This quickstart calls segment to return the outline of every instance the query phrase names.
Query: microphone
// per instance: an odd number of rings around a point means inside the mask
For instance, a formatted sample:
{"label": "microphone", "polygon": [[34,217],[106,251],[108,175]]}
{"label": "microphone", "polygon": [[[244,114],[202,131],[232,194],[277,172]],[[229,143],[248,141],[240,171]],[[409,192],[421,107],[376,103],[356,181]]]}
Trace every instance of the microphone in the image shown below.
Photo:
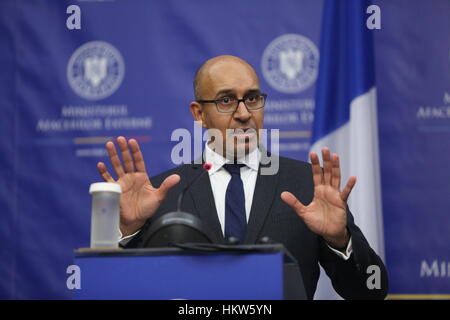
{"label": "microphone", "polygon": [[183,190],[178,197],[177,206],[177,211],[175,212],[181,212],[181,208],[182,202],[184,198],[185,194],[190,187],[201,177],[212,168],[212,165],[208,163],[204,163],[202,166],[203,169],[201,173],[194,178]]}
{"label": "microphone", "polygon": [[195,177],[183,190],[178,197],[177,211],[170,212],[163,215],[158,219],[152,223],[147,234],[143,240],[144,246],[149,248],[162,247],[167,247],[176,246],[185,243],[212,243],[212,238],[208,229],[199,218],[189,213],[180,211],[183,200],[185,194],[190,187],[212,167],[212,164],[204,163],[202,172]]}

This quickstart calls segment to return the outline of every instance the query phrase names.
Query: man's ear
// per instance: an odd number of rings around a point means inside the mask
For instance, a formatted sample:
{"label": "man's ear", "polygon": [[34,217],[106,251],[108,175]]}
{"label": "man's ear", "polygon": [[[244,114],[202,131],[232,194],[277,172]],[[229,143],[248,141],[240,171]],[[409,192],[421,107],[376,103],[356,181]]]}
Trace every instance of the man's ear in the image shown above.
{"label": "man's ear", "polygon": [[194,101],[190,103],[190,110],[192,115],[194,119],[194,121],[199,121],[202,123],[202,127],[206,127],[206,125],[204,120],[205,115],[203,111],[203,106],[199,103],[195,101]]}

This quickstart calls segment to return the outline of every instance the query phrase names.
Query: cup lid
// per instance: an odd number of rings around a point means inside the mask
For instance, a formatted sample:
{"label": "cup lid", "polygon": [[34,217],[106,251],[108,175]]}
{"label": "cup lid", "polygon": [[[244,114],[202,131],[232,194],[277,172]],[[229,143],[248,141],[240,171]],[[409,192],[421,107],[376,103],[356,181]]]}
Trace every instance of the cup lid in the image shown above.
{"label": "cup lid", "polygon": [[97,192],[111,192],[118,193],[120,194],[122,192],[121,187],[119,184],[115,183],[101,182],[97,182],[99,183],[93,183],[90,185],[89,192],[91,194]]}

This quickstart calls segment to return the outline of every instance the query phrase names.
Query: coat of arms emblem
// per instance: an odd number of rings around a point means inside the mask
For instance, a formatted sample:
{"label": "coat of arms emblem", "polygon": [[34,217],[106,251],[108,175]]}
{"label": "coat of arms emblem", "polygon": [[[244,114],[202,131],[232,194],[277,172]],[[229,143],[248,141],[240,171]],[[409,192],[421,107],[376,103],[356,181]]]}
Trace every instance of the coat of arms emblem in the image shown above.
{"label": "coat of arms emblem", "polygon": [[316,46],[310,39],[298,34],[287,34],[276,38],[267,46],[263,53],[261,63],[263,76],[268,83],[275,89],[284,93],[297,93],[306,89],[314,83],[317,77],[319,58],[319,52]]}
{"label": "coat of arms emblem", "polygon": [[83,45],[72,54],[67,67],[67,76],[69,84],[76,94],[84,98],[90,100],[97,100],[105,98],[113,94],[119,87],[123,79],[125,71],[125,67],[123,59],[119,51],[110,44],[102,41],[93,41]]}
{"label": "coat of arms emblem", "polygon": [[91,57],[84,60],[84,75],[86,80],[89,80],[94,87],[97,87],[100,83],[106,77],[107,73],[107,59],[103,57]]}

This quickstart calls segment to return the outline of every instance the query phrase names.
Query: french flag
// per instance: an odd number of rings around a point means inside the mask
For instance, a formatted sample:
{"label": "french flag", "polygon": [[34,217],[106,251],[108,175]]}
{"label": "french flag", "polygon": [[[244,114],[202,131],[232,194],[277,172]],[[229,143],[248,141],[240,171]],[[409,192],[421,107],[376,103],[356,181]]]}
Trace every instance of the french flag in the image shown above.
{"label": "french flag", "polygon": [[[372,248],[384,259],[384,247],[380,179],[376,91],[374,69],[374,55],[372,34],[374,31],[368,29],[366,22],[370,15],[365,12],[370,4],[363,0],[325,0],[321,36],[319,74],[316,87],[316,102],[311,145],[311,150],[321,155],[321,149],[326,146],[333,152],[340,156],[342,178],[341,186],[345,186],[349,176],[357,176],[357,181],[348,201],[348,205],[355,218],[355,222],[362,230]],[[338,297],[332,288],[328,278],[324,277],[323,270],[314,299],[333,299]]]}

